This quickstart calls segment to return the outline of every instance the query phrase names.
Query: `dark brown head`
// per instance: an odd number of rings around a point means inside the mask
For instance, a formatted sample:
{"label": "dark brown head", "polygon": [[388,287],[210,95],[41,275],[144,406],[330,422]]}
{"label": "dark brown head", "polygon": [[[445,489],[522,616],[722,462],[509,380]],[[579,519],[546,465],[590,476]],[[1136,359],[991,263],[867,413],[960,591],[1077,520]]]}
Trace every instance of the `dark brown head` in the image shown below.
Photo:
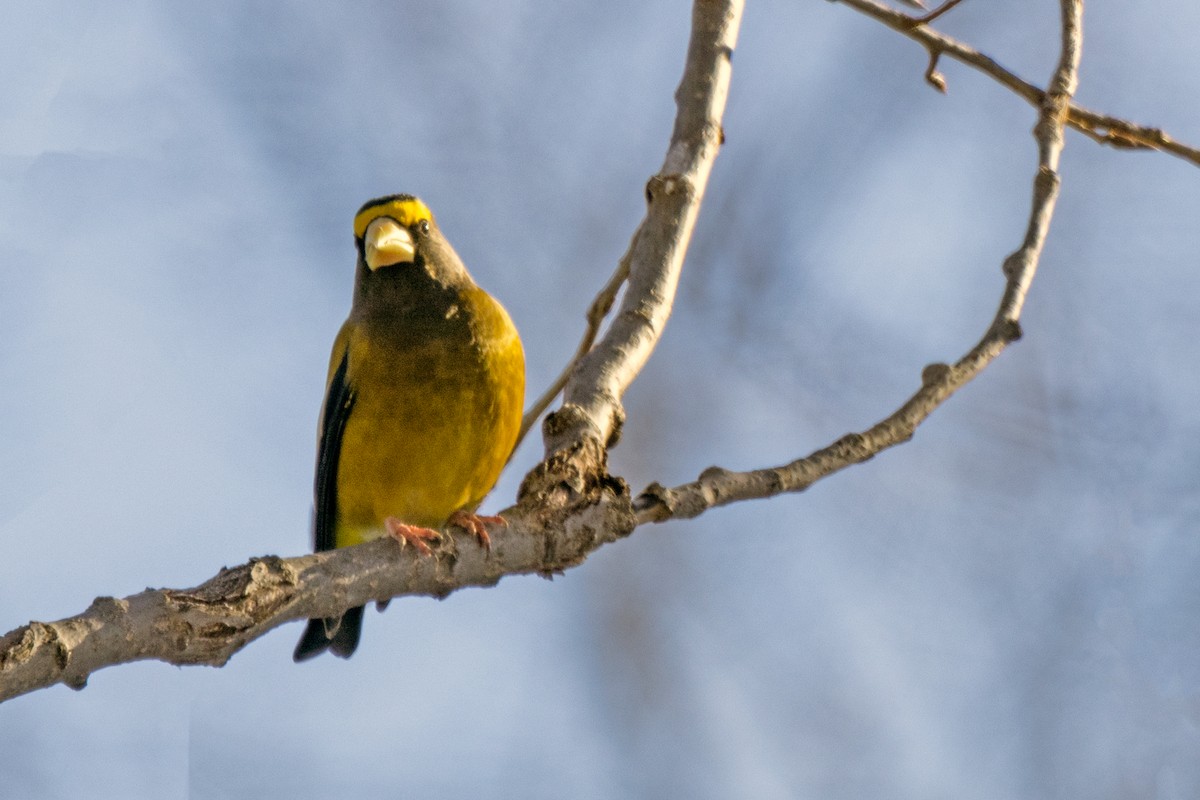
{"label": "dark brown head", "polygon": [[473,282],[456,253],[440,232],[428,207],[417,197],[401,194],[370,200],[359,210],[354,219],[354,230],[358,259],[355,284],[354,313],[396,313],[418,306],[435,313],[441,296],[449,303],[455,294],[473,286]]}

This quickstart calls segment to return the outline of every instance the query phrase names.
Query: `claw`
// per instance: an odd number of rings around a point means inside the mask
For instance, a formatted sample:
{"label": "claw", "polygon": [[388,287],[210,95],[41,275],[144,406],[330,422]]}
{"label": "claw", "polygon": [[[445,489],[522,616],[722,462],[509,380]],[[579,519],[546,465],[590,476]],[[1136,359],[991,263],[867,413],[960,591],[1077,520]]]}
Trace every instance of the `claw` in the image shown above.
{"label": "claw", "polygon": [[384,524],[388,534],[398,541],[402,547],[410,544],[417,549],[420,554],[427,556],[432,555],[432,550],[426,541],[430,540],[437,542],[441,540],[441,535],[438,531],[423,527],[406,524],[394,517],[388,517]]}
{"label": "claw", "polygon": [[483,516],[460,510],[453,513],[448,520],[448,524],[452,524],[462,528],[475,537],[483,548],[490,554],[491,542],[486,526],[493,525],[507,527],[508,522],[499,516]]}

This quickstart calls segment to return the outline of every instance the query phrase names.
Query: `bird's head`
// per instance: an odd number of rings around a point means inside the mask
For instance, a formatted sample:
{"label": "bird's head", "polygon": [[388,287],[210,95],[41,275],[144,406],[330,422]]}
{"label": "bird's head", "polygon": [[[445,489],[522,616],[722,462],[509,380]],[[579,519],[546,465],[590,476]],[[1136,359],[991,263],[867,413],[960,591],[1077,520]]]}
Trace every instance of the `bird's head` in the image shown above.
{"label": "bird's head", "polygon": [[440,314],[455,303],[458,293],[475,286],[461,260],[441,233],[428,207],[417,197],[400,194],[368,201],[354,217],[354,231],[358,257],[354,304],[359,313],[413,313],[414,307],[433,314]]}
{"label": "bird's head", "polygon": [[420,199],[410,195],[393,195],[369,201],[359,210],[354,219],[354,235],[360,257],[371,273],[386,267],[416,263],[422,240],[432,235],[435,225],[431,211]]}

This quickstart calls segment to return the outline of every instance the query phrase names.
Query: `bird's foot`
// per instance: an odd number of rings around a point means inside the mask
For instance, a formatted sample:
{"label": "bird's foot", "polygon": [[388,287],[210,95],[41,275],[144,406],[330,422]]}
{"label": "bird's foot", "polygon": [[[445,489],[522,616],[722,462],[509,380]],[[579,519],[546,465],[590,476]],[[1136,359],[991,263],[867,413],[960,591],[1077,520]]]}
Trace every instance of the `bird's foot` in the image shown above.
{"label": "bird's foot", "polygon": [[431,540],[438,543],[441,539],[441,535],[438,531],[424,527],[409,525],[394,517],[389,517],[383,522],[389,535],[398,541],[402,548],[406,545],[413,545],[421,555],[432,555],[432,550],[426,541]]}
{"label": "bird's foot", "polygon": [[491,540],[486,526],[495,525],[507,527],[507,521],[499,516],[482,516],[466,511],[460,510],[453,513],[449,518],[448,523],[462,528],[474,536],[485,550],[490,554]]}

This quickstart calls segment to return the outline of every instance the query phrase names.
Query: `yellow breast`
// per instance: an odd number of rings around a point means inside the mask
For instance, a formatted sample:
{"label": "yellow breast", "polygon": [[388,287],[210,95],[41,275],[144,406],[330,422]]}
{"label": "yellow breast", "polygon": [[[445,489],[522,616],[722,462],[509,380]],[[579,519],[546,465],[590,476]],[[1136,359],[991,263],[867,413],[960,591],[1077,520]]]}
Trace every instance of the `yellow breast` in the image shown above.
{"label": "yellow breast", "polygon": [[415,526],[440,527],[454,511],[474,508],[494,485],[514,446],[521,419],[524,391],[524,355],[518,335],[505,310],[482,290],[474,289],[463,301],[470,305],[471,318],[459,335],[431,339],[407,338],[369,321],[347,322],[339,336],[332,356],[337,364],[348,350],[346,377],[355,400],[343,433],[337,471],[337,547],[348,546],[383,534],[383,521],[390,515]]}

